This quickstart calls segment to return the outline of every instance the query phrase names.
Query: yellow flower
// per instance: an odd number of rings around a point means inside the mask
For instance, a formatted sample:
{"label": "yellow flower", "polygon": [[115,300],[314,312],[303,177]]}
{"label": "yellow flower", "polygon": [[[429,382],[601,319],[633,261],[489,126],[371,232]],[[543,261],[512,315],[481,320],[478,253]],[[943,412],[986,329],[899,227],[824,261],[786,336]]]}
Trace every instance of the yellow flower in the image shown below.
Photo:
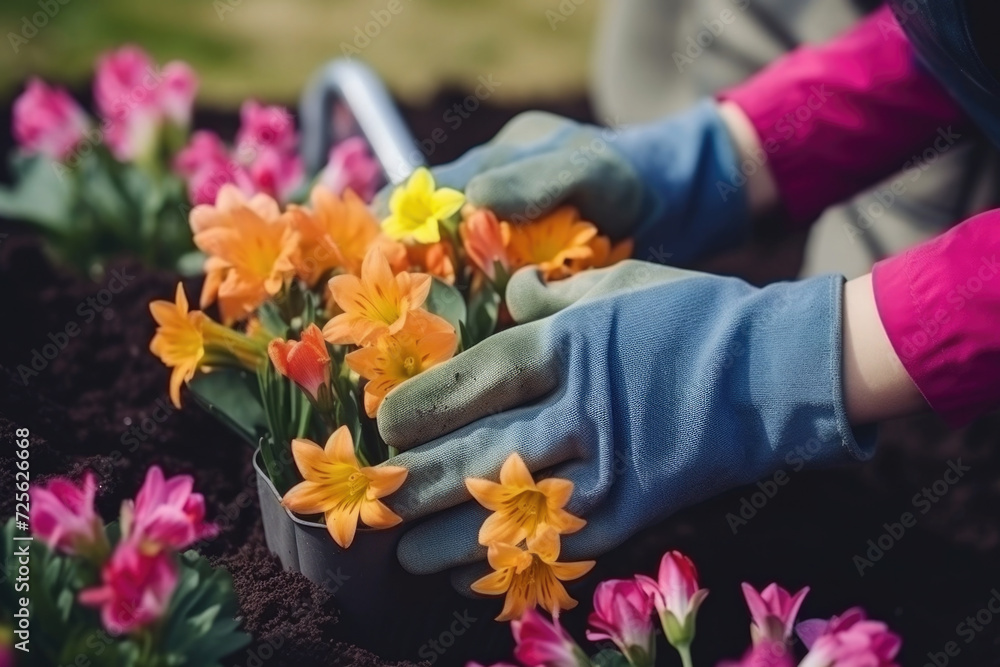
{"label": "yellow flower", "polygon": [[387,260],[378,247],[370,249],[364,260],[360,278],[348,274],[335,276],[328,282],[332,298],[344,312],[327,322],[323,329],[324,339],[333,344],[346,344],[369,345],[384,333],[394,334],[402,329],[410,312],[419,308],[427,298],[431,285],[431,276],[424,274],[412,274],[404,271],[394,275]]}
{"label": "yellow flower", "polygon": [[381,529],[397,525],[402,520],[379,500],[397,490],[404,482],[408,472],[405,468],[393,466],[361,467],[355,454],[352,438],[346,426],[341,426],[329,438],[324,448],[309,440],[299,439],[292,440],[292,453],[297,467],[305,480],[290,489],[283,497],[282,504],[290,510],[303,514],[323,514],[328,531],[336,543],[346,550],[353,542],[359,519],[370,528]]}
{"label": "yellow flower", "polygon": [[507,251],[513,270],[529,265],[537,265],[547,280],[566,278],[573,273],[573,262],[588,259],[594,255],[589,243],[597,234],[597,228],[589,222],[580,220],[577,210],[572,207],[564,206],[535,221],[514,225],[501,221],[501,231],[507,244]]}
{"label": "yellow flower", "polygon": [[254,371],[266,358],[266,341],[258,337],[252,338],[216,323],[200,311],[189,311],[188,301],[182,285],[178,283],[175,295],[175,303],[164,300],[150,302],[150,311],[158,326],[149,348],[164,364],[173,369],[170,380],[170,397],[176,407],[180,408],[180,385],[191,380],[198,369],[211,366],[238,366]]}
{"label": "yellow flower", "polygon": [[310,285],[314,285],[324,273],[332,269],[341,268],[348,273],[357,274],[368,250],[381,234],[379,224],[363,201],[349,189],[340,197],[318,184],[310,193],[311,209],[295,206],[288,207],[292,223],[300,235],[301,252],[295,261],[298,275]]}
{"label": "yellow flower", "polygon": [[464,195],[459,191],[448,188],[435,189],[435,183],[432,174],[425,167],[419,167],[410,177],[405,185],[398,186],[392,194],[389,203],[390,215],[382,223],[382,229],[391,238],[398,240],[411,238],[419,243],[436,243],[441,239],[439,224],[459,211],[464,201]]}
{"label": "yellow flower", "polygon": [[181,404],[180,397],[181,384],[190,381],[204,356],[204,342],[202,330],[202,315],[199,311],[189,312],[187,299],[182,284],[178,283],[176,290],[175,303],[163,300],[152,301],[149,307],[152,315],[158,325],[156,332],[150,344],[150,351],[166,365],[172,368],[169,386],[170,397],[174,405],[179,408]]}
{"label": "yellow flower", "polygon": [[500,483],[474,478],[466,479],[466,486],[472,496],[482,505],[493,512],[482,525],[479,534],[479,542],[485,546],[496,542],[516,544],[551,526],[559,535],[576,532],[586,525],[586,521],[571,514],[563,509],[571,496],[574,486],[569,480],[555,478],[547,478],[535,483],[529,470],[516,451],[507,458],[500,470]]}
{"label": "yellow flower", "polygon": [[374,345],[357,350],[346,355],[345,361],[351,369],[367,380],[364,392],[364,406],[369,417],[375,417],[379,406],[389,391],[406,380],[452,357],[457,345],[457,335],[453,327],[445,320],[420,309],[411,313],[404,328],[395,334],[386,334],[379,337]]}
{"label": "yellow flower", "polygon": [[487,555],[489,564],[495,571],[474,582],[470,587],[476,592],[487,595],[497,595],[506,594],[505,603],[497,621],[505,621],[520,618],[525,610],[539,605],[554,615],[561,611],[571,609],[577,605],[577,601],[571,598],[561,582],[576,579],[583,576],[593,568],[595,561],[586,561],[566,563],[557,562],[559,551],[559,538],[554,529],[547,528],[528,541],[526,550],[506,543],[494,543],[489,546]]}
{"label": "yellow flower", "polygon": [[205,264],[206,277],[201,296],[201,307],[205,308],[218,298],[223,321],[228,324],[250,314],[269,297],[278,293],[286,280],[294,274],[300,236],[290,227],[288,215],[281,214],[276,203],[264,195],[257,195],[249,201],[235,188],[222,188],[215,207],[201,205],[192,210],[191,221],[196,246],[209,256]]}

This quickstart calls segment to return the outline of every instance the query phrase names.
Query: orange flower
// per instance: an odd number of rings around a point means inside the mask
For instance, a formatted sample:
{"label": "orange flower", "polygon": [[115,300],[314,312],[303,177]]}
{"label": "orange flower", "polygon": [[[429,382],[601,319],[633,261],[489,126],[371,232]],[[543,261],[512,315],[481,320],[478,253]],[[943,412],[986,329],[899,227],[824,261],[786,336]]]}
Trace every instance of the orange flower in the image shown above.
{"label": "orange flower", "polygon": [[451,244],[444,240],[431,244],[420,244],[406,245],[409,267],[417,267],[449,284],[455,284],[455,263],[454,250]]}
{"label": "orange flower", "polygon": [[571,514],[563,509],[571,496],[574,486],[569,480],[555,478],[547,478],[535,483],[529,470],[517,452],[509,455],[500,470],[500,483],[474,478],[466,479],[466,486],[473,497],[482,505],[493,512],[482,525],[479,534],[479,542],[485,546],[495,542],[517,544],[550,526],[560,534],[576,532],[586,525],[586,521]]}
{"label": "orange flower", "polygon": [[363,467],[358,462],[350,433],[346,426],[341,426],[329,438],[324,448],[309,440],[299,439],[292,440],[292,453],[297,467],[305,480],[290,489],[283,497],[282,504],[290,510],[303,514],[323,513],[329,533],[337,544],[346,549],[353,542],[359,519],[370,528],[387,528],[397,525],[402,520],[379,500],[397,490],[404,482],[408,472],[405,468],[393,466]]}
{"label": "orange flower", "polygon": [[395,334],[386,334],[378,338],[375,345],[357,350],[346,355],[345,361],[352,370],[368,380],[364,392],[364,406],[369,417],[375,417],[379,406],[390,390],[410,378],[452,357],[457,345],[457,334],[449,322],[435,315],[419,310],[411,313],[404,328]]}
{"label": "orange flower", "polygon": [[597,235],[597,229],[591,223],[580,220],[577,210],[573,207],[563,206],[536,221],[515,225],[505,222],[500,223],[502,232],[507,240],[507,250],[513,270],[529,265],[537,265],[547,280],[562,279],[572,274],[572,262],[591,258],[593,251],[588,243]]}
{"label": "orange flower", "polygon": [[277,294],[294,271],[294,262],[298,253],[299,235],[291,229],[287,215],[281,215],[276,203],[265,195],[258,195],[248,202],[236,188],[224,188],[219,193],[216,207],[197,206],[191,216],[195,244],[209,256],[205,264],[206,277],[201,296],[201,307],[205,308],[218,298],[223,321],[227,324],[247,316],[269,297]]}
{"label": "orange flower", "polygon": [[492,212],[486,209],[477,209],[460,224],[459,231],[466,251],[470,258],[481,271],[492,281],[496,280],[496,265],[498,264],[508,273],[510,269],[510,261],[507,255],[505,237],[498,219]]}
{"label": "orange flower", "polygon": [[149,348],[166,365],[172,368],[169,393],[175,407],[181,407],[180,394],[181,384],[190,381],[198,369],[206,366],[233,365],[255,370],[265,358],[264,346],[260,340],[245,335],[214,322],[200,311],[189,311],[188,301],[182,285],[178,283],[175,294],[175,302],[157,300],[150,303],[150,311],[158,326]]}
{"label": "orange flower", "polygon": [[279,373],[291,379],[311,397],[313,401],[318,401],[321,388],[327,386],[329,380],[331,358],[321,331],[315,324],[310,324],[302,333],[299,341],[286,341],[279,338],[271,341],[268,346],[268,353],[272,362]]}
{"label": "orange flower", "polygon": [[528,541],[526,550],[503,542],[490,544],[487,555],[489,564],[495,571],[474,582],[470,587],[476,592],[487,595],[497,595],[506,594],[505,603],[497,621],[505,621],[520,618],[525,610],[539,605],[554,615],[563,610],[571,609],[577,605],[577,601],[571,598],[561,582],[576,579],[583,576],[593,568],[595,561],[586,561],[566,563],[557,562],[559,551],[559,538],[555,530],[548,528]]}
{"label": "orange flower", "polygon": [[611,266],[631,257],[634,246],[633,239],[625,239],[612,246],[610,239],[605,236],[595,236],[588,244],[592,251],[591,257],[579,260],[570,261],[571,270],[573,274],[589,269],[605,268]]}
{"label": "orange flower", "polygon": [[292,223],[301,236],[301,251],[296,263],[298,275],[310,285],[315,284],[325,272],[339,267],[350,273],[357,274],[369,248],[381,234],[380,226],[363,201],[352,190],[345,190],[340,198],[320,184],[312,189],[310,197],[311,209],[298,206],[289,206]]}
{"label": "orange flower", "polygon": [[328,282],[332,298],[344,312],[331,319],[323,328],[323,334],[326,340],[333,344],[346,344],[369,345],[384,333],[395,334],[402,329],[410,312],[419,308],[427,298],[431,285],[431,276],[424,274],[413,274],[403,271],[394,276],[391,267],[378,247],[370,249],[363,262],[360,278],[352,275],[337,275]]}

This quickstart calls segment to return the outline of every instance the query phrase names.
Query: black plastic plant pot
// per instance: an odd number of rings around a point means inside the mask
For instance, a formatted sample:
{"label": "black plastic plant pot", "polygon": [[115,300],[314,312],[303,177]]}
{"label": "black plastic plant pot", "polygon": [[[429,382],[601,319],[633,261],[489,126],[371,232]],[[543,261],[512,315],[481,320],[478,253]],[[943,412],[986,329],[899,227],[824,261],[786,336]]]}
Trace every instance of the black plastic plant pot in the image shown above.
{"label": "black plastic plant pot", "polygon": [[509,627],[493,620],[501,606],[501,600],[475,599],[457,594],[446,573],[418,576],[406,572],[397,561],[396,547],[403,529],[375,530],[360,528],[350,549],[342,549],[333,541],[324,524],[299,518],[280,504],[280,496],[264,470],[259,448],[253,458],[266,541],[270,551],[277,556],[286,570],[297,572],[333,593],[345,631],[345,638],[364,646],[389,659],[462,665],[469,659],[494,660],[509,656],[511,645]]}

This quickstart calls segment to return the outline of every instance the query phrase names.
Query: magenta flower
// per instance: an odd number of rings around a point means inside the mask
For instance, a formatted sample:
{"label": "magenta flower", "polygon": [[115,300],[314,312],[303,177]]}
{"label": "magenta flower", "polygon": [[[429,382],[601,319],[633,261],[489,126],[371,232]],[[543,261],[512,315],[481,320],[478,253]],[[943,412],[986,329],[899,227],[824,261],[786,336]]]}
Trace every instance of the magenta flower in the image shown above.
{"label": "magenta flower", "polygon": [[726,661],[719,663],[718,667],[794,667],[795,664],[790,652],[783,642],[774,642],[764,639],[751,647],[740,661]]}
{"label": "magenta flower", "polygon": [[798,667],[899,667],[894,660],[901,647],[901,638],[890,631],[885,623],[868,620],[863,609],[855,607],[850,609],[840,616],[835,616],[828,621],[814,620],[805,621],[796,627],[796,632],[810,650]]}
{"label": "magenta flower", "polygon": [[246,100],[240,109],[241,125],[236,138],[236,150],[238,159],[247,163],[255,162],[255,157],[251,154],[266,148],[274,149],[280,154],[292,154],[296,151],[298,139],[292,115],[285,108],[278,106],[264,106],[254,100]]}
{"label": "magenta flower", "polygon": [[534,667],[583,667],[590,664],[586,656],[569,635],[559,624],[557,618],[550,622],[534,609],[527,609],[519,620],[511,621],[511,627],[516,644],[515,656],[522,664]]}
{"label": "magenta flower", "polygon": [[84,475],[82,486],[78,486],[65,478],[55,478],[45,487],[35,486],[31,488],[31,525],[33,534],[53,549],[69,554],[78,554],[96,558],[106,553],[107,542],[102,521],[95,511],[96,482],[92,473],[88,472]]}
{"label": "magenta flower", "polygon": [[145,554],[131,542],[121,542],[110,559],[102,569],[102,582],[100,586],[82,590],[79,595],[79,602],[86,606],[99,608],[104,628],[114,635],[129,633],[147,626],[161,617],[166,610],[178,579],[177,572],[169,554],[163,553],[153,555]]}
{"label": "magenta flower", "polygon": [[593,601],[593,611],[588,618],[587,638],[592,641],[610,640],[618,647],[632,665],[653,665],[655,656],[655,641],[652,618],[653,602],[649,595],[636,580],[620,580],[612,579],[599,584],[595,591]]}
{"label": "magenta flower", "polygon": [[366,141],[360,137],[350,137],[334,146],[330,151],[328,161],[319,178],[320,183],[339,197],[347,188],[353,191],[367,203],[372,200],[383,180],[381,165],[371,155]]}
{"label": "magenta flower", "polygon": [[24,92],[15,101],[13,107],[13,135],[20,148],[28,153],[45,155],[59,161],[66,160],[85,136],[89,123],[86,113],[64,89],[49,86],[37,78],[31,78]]}
{"label": "magenta flower", "polygon": [[304,180],[304,167],[300,158],[294,153],[283,153],[272,147],[266,147],[257,150],[254,159],[247,168],[254,193],[264,193],[281,202],[287,201],[292,193],[301,186]]}
{"label": "magenta flower", "polygon": [[146,52],[136,46],[129,45],[104,55],[98,61],[94,85],[95,103],[104,121],[105,141],[117,159],[125,161],[147,157],[156,145],[163,124],[168,121],[183,128],[189,124],[197,83],[195,74],[185,63],[174,61],[159,69]]}
{"label": "magenta flower", "polygon": [[143,485],[136,498],[134,505],[128,500],[122,506],[122,538],[140,547],[144,554],[156,554],[166,549],[179,551],[184,549],[200,539],[213,536],[219,531],[215,525],[204,523],[205,505],[202,494],[192,492],[194,479],[188,475],[179,475],[166,479],[158,466],[152,466],[148,471]]}
{"label": "magenta flower", "polygon": [[697,570],[690,559],[678,551],[671,551],[664,554],[661,560],[657,580],[638,574],[635,579],[649,596],[658,612],[666,636],[671,645],[680,649],[689,647],[695,633],[695,619],[700,606],[708,594],[708,590],[699,588]]}
{"label": "magenta flower", "polygon": [[190,200],[193,205],[203,204],[214,205],[220,188],[225,184],[232,183],[248,196],[254,194],[256,190],[245,168],[232,159],[226,146],[218,135],[210,131],[200,130],[193,133],[188,145],[179,151],[173,162],[173,170],[186,181]]}
{"label": "magenta flower", "polygon": [[786,642],[791,635],[797,615],[806,595],[809,591],[809,587],[805,587],[793,595],[775,583],[771,584],[759,593],[747,583],[742,583],[742,590],[752,617],[751,634],[753,645],[765,640],[772,642]]}

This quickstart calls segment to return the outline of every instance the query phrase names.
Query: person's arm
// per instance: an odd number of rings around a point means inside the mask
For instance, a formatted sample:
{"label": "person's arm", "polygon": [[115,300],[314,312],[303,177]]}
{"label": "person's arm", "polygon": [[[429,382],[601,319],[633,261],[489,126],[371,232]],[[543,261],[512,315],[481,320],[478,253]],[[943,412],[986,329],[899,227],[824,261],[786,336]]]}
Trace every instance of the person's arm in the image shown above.
{"label": "person's arm", "polygon": [[918,64],[913,48],[887,7],[877,11],[840,36],[822,45],[801,47],[779,59],[743,83],[719,94],[720,108],[740,155],[752,210],[759,216],[779,209],[790,227],[801,227],[813,221],[827,207],[841,201],[901,169],[909,159],[921,160],[925,150],[937,150],[965,132],[966,116],[938,82]]}

